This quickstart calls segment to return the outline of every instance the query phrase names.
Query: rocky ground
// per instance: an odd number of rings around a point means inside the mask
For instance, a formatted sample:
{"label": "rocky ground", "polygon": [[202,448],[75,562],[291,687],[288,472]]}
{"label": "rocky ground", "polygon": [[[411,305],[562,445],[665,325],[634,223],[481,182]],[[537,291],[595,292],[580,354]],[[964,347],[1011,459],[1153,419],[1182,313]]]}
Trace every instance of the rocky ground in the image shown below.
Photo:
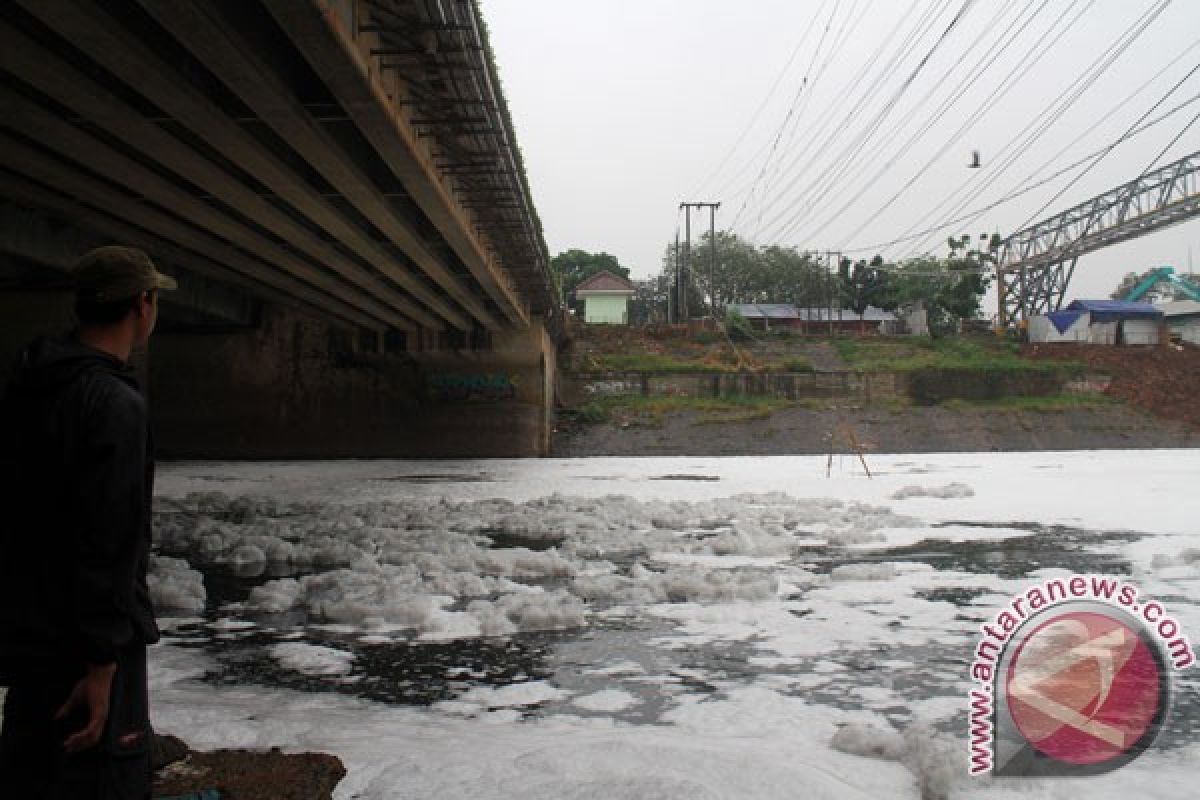
{"label": "rocky ground", "polygon": [[216,789],[221,800],[331,800],[333,790],[345,774],[345,769],[335,756],[315,753],[285,754],[277,750],[258,752],[239,750],[225,750],[201,753],[192,751],[175,737],[159,736],[155,750],[156,776],[153,797],[158,798],[179,797]]}

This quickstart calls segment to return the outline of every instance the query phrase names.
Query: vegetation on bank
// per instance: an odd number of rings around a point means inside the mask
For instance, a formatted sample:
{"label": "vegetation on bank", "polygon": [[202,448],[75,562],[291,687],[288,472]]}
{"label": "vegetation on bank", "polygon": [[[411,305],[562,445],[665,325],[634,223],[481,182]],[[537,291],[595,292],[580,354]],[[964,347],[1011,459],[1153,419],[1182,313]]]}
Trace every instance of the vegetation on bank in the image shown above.
{"label": "vegetation on bank", "polygon": [[[576,422],[583,424],[618,424],[628,426],[660,426],[666,417],[683,413],[692,413],[691,425],[704,425],[737,423],[769,418],[775,413],[786,409],[835,410],[839,403],[830,399],[812,399],[793,401],[775,397],[738,395],[716,398],[709,397],[614,395],[593,400],[566,413]],[[1111,407],[1121,402],[1099,393],[1060,393],[1046,395],[1012,396],[983,400],[951,399],[935,404],[940,408],[970,412],[1053,413]],[[912,401],[904,397],[886,397],[863,407],[902,413],[914,408]]]}
{"label": "vegetation on bank", "polygon": [[[724,356],[718,351],[689,356],[647,352],[639,353],[592,353],[579,360],[577,366],[580,371],[597,373],[614,372],[640,372],[666,374],[705,373],[734,373],[747,370],[746,365],[737,363],[735,355]],[[756,365],[758,372],[786,372],[796,373],[813,371],[812,363],[800,356],[791,355]]]}
{"label": "vegetation on bank", "polygon": [[617,395],[594,399],[574,410],[574,415],[579,422],[594,424],[616,421],[619,417],[628,422],[635,418],[659,423],[664,416],[685,412],[695,412],[701,415],[693,422],[705,424],[745,421],[765,418],[779,410],[796,406],[801,404],[781,398],[765,396],[733,395],[716,398],[708,397]]}
{"label": "vegetation on bank", "polygon": [[990,371],[1062,371],[1068,374],[1077,374],[1086,368],[1082,363],[1071,361],[1034,361],[1021,356],[1019,345],[1007,341],[965,337],[885,339],[838,337],[830,341],[850,369],[859,372],[911,372],[924,369],[968,369]]}

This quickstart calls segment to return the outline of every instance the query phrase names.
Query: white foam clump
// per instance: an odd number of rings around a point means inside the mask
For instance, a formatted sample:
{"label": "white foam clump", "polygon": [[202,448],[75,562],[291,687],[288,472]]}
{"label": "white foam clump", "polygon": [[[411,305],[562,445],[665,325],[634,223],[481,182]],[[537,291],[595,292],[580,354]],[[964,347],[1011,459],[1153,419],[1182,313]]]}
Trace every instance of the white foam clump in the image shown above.
{"label": "white foam clump", "polygon": [[[780,565],[806,549],[829,542],[848,544],[878,540],[882,529],[918,524],[886,508],[831,500],[802,500],[779,492],[700,501],[638,500],[627,496],[573,497],[556,494],[522,503],[499,499],[456,502],[433,496],[353,505],[283,505],[268,498],[230,498],[212,492],[175,499],[155,518],[158,547],[167,554],[186,554],[200,564],[277,565],[314,574],[271,581],[254,589],[242,609],[258,613],[303,612],[319,622],[443,639],[574,628],[585,625],[591,604],[725,603],[774,599],[782,590]],[[645,567],[644,561],[667,566],[662,570]]]}
{"label": "white foam clump", "polygon": [[572,699],[572,705],[589,711],[614,713],[622,711],[638,704],[638,700],[632,693],[619,689],[607,689]]}
{"label": "white foam clump", "polygon": [[939,487],[924,487],[917,485],[909,485],[898,490],[891,495],[892,499],[899,500],[916,497],[922,497],[944,499],[971,498],[976,494],[971,487],[962,483],[955,482]]}
{"label": "white foam clump", "polygon": [[[495,598],[474,600],[462,611],[446,610],[455,601],[454,597],[429,593],[422,575],[416,568],[385,566],[365,572],[344,569],[293,579],[274,580],[252,590],[245,605],[248,610],[266,613],[281,613],[298,609],[322,620],[366,627],[388,627],[407,630],[425,638],[453,638],[508,635],[512,633],[566,629],[585,626],[586,609],[582,601],[564,590],[546,591],[525,587],[524,591],[504,593]],[[477,578],[481,584],[467,587],[480,593],[506,587],[506,582]]]}
{"label": "white foam clump", "polygon": [[964,771],[953,755],[951,745],[929,726],[917,724],[901,732],[859,723],[850,723],[841,727],[835,734],[830,743],[834,750],[849,754],[901,763],[912,772],[917,781],[922,800],[946,800]]}
{"label": "white foam clump", "polygon": [[[747,494],[699,502],[640,500],[624,496],[589,498],[554,495],[519,504],[504,500],[451,502],[429,497],[358,505],[282,506],[268,498],[225,498],[217,493],[192,494],[174,502],[172,511],[156,516],[156,535],[162,551],[212,563],[256,560],[322,568],[359,567],[370,562],[399,565],[439,559],[458,570],[505,576],[570,576],[576,561],[606,554],[660,552],[768,557],[790,555],[801,547],[826,540],[848,543],[875,540],[879,530],[918,524],[881,507],[830,500],[802,500],[781,493]],[[525,544],[554,545],[538,549],[489,546],[508,537]]]}
{"label": "white foam clump", "polygon": [[897,573],[894,564],[886,563],[858,563],[841,565],[832,569],[831,578],[835,581],[877,581],[890,580],[896,577]]}
{"label": "white foam clump", "polygon": [[147,576],[147,583],[151,599],[156,609],[178,611],[199,612],[204,610],[207,598],[202,574],[191,568],[186,560],[160,556],[151,556]]}
{"label": "white foam clump", "polygon": [[354,654],[327,647],[300,642],[283,642],[270,647],[269,655],[282,666],[288,669],[305,675],[321,677],[344,676],[352,672],[355,659]]}
{"label": "white foam clump", "polygon": [[736,569],[728,570],[707,569],[684,566],[672,566],[661,572],[653,571],[638,563],[631,568],[628,575],[613,574],[576,578],[571,589],[587,600],[640,605],[662,603],[712,603],[765,600],[777,597],[778,581],[773,575],[761,570]]}
{"label": "white foam clump", "polygon": [[487,709],[528,707],[564,699],[569,696],[568,692],[552,686],[544,681],[531,681],[499,687],[475,687],[458,698],[458,703],[479,706]]}

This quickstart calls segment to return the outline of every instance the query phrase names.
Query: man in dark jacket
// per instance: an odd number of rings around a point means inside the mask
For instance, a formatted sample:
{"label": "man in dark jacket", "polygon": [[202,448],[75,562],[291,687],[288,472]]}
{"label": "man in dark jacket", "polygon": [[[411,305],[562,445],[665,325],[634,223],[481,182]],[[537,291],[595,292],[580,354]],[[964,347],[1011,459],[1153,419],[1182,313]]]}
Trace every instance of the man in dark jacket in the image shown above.
{"label": "man in dark jacket", "polygon": [[153,466],[146,405],[128,361],[134,348],[145,344],[156,324],[158,290],[175,288],[175,281],[159,273],[145,253],[131,248],[107,247],[88,252],[75,266],[77,331],[65,339],[38,339],[26,349],[4,397],[0,449],[4,525],[0,532],[0,683],[8,686],[0,742],[0,795],[27,800],[42,798],[149,798],[149,737],[145,646],[158,640],[158,633],[146,583],[150,543]]}

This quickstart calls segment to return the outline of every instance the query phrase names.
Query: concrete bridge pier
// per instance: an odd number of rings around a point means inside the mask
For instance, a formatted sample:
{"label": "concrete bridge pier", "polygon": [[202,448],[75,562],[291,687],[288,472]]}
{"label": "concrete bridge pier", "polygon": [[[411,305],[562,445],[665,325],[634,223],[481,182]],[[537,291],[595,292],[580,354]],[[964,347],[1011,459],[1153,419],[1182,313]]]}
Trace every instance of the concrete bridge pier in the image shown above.
{"label": "concrete bridge pier", "polygon": [[253,329],[170,331],[155,337],[150,360],[149,389],[160,452],[171,458],[377,458],[533,457],[548,455],[553,424],[555,349],[543,326],[535,321],[528,329],[496,336],[491,349],[470,351],[384,352],[367,337],[357,339],[316,319],[288,309],[264,306]]}
{"label": "concrete bridge pier", "polygon": [[[135,359],[147,388],[158,449],[162,457],[211,459],[530,457],[548,455],[554,420],[556,345],[541,318],[533,317],[528,327],[478,336],[473,349],[451,349],[447,336],[406,337],[337,324],[305,309],[257,299],[168,265],[180,281],[180,290],[163,295],[159,328],[147,353]],[[73,324],[72,293],[65,269],[81,252],[104,241],[41,216],[0,205],[0,385],[6,384],[20,346],[36,336],[67,332]]]}

